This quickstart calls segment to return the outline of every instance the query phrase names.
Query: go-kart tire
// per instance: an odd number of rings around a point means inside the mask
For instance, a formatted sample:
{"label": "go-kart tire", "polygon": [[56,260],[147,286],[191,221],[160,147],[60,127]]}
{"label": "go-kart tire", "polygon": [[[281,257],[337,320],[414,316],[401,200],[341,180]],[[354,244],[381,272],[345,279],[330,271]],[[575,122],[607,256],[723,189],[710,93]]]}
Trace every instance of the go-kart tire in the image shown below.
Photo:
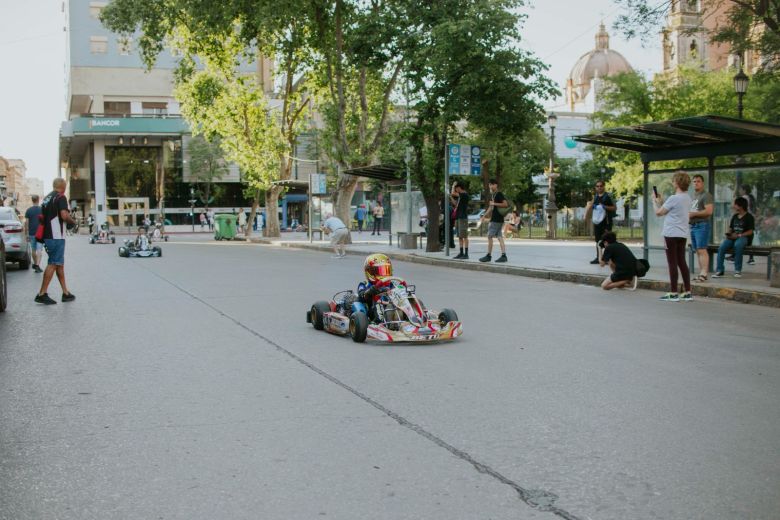
{"label": "go-kart tire", "polygon": [[318,301],[313,304],[310,310],[310,320],[313,326],[317,330],[324,330],[324,323],[323,321],[324,313],[330,312],[331,308],[329,303],[325,301]]}
{"label": "go-kart tire", "polygon": [[441,325],[445,325],[450,322],[454,321],[458,321],[457,313],[453,310],[448,308],[445,308],[440,311],[439,316],[439,320]]}
{"label": "go-kart tire", "polygon": [[168,236],[166,236],[168,235],[164,236],[164,241],[167,242],[168,240]]}
{"label": "go-kart tire", "polygon": [[365,342],[367,337],[368,319],[365,313],[361,312],[354,312],[350,318],[349,329],[350,335],[354,342],[361,343]]}
{"label": "go-kart tire", "polygon": [[95,242],[94,236],[93,238],[92,235],[89,239],[89,244],[94,244]]}
{"label": "go-kart tire", "polygon": [[122,257],[127,258],[129,255],[129,253],[126,247],[123,246],[119,248],[118,253],[120,257]]}
{"label": "go-kart tire", "polygon": [[157,257],[162,257],[162,251],[160,247],[153,247],[152,251],[157,253]]}
{"label": "go-kart tire", "polygon": [[116,240],[114,236],[112,236],[111,239],[111,243],[114,244],[115,244]]}

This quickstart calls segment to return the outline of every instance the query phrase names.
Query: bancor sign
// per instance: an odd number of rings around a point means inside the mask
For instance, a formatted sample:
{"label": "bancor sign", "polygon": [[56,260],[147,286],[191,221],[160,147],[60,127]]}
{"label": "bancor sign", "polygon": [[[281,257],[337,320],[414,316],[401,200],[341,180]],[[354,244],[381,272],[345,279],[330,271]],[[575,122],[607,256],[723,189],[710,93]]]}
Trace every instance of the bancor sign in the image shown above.
{"label": "bancor sign", "polygon": [[89,128],[100,127],[120,127],[120,120],[116,119],[89,119]]}
{"label": "bancor sign", "polygon": [[118,134],[122,133],[163,134],[178,134],[189,133],[189,128],[185,120],[180,117],[141,117],[121,118],[79,117],[72,120],[73,134],[90,134],[105,133]]}

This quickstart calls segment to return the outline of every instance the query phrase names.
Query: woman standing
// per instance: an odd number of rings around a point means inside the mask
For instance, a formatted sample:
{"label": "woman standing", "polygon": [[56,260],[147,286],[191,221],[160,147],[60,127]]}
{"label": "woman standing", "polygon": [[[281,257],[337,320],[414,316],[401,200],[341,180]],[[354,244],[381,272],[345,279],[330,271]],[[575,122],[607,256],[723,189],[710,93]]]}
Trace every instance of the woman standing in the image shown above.
{"label": "woman standing", "polygon": [[[656,216],[665,216],[662,233],[665,240],[666,254],[670,278],[671,290],[659,299],[663,301],[692,301],[690,281],[690,274],[685,257],[685,251],[686,241],[689,234],[689,213],[691,205],[691,199],[687,192],[690,182],[690,177],[684,172],[680,171],[675,173],[672,180],[676,192],[665,201],[655,193],[653,200]],[[678,268],[683,277],[684,292],[678,294]]]}

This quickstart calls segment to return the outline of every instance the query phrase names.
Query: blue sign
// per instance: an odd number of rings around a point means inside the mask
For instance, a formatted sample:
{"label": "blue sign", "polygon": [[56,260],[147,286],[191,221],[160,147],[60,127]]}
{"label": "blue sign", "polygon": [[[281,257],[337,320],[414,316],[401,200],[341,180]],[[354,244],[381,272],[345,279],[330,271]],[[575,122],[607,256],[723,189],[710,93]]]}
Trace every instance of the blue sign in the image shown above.
{"label": "blue sign", "polygon": [[461,160],[460,153],[461,145],[453,144],[448,144],[448,173],[451,175],[455,175],[459,174],[460,170],[460,164]]}
{"label": "blue sign", "polygon": [[448,144],[448,173],[451,175],[481,175],[481,150],[479,146],[452,144]]}

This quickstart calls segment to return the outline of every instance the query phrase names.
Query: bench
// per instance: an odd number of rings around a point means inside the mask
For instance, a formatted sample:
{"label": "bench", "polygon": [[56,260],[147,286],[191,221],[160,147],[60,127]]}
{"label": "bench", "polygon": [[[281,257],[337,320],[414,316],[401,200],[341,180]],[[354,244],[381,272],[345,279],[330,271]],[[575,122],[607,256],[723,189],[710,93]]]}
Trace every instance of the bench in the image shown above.
{"label": "bench", "polygon": [[[772,251],[780,251],[780,247],[776,246],[762,246],[746,246],[743,252],[743,257],[756,256],[771,257]],[[707,250],[710,254],[710,271],[713,271],[713,264],[719,249],[720,245],[708,245]],[[771,273],[772,265],[771,258],[768,258],[767,265],[767,280],[771,279]],[[734,251],[732,247],[725,252],[732,255]]]}
{"label": "bench", "polygon": [[312,240],[314,237],[314,235],[319,234],[319,240],[321,241],[323,238],[323,232],[321,228],[315,228],[311,230],[312,234]]}

